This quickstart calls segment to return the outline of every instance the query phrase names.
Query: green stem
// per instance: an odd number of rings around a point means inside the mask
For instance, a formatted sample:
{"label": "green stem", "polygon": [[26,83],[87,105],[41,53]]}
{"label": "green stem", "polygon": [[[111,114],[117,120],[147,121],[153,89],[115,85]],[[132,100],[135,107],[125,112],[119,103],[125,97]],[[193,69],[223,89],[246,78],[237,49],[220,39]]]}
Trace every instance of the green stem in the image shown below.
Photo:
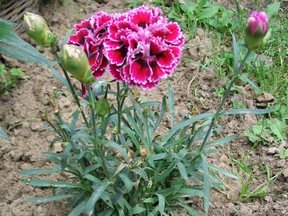
{"label": "green stem", "polygon": [[[107,167],[104,156],[103,151],[104,146],[103,146],[102,142],[99,141],[96,124],[95,117],[94,105],[95,103],[95,98],[92,91],[90,86],[88,85],[86,85],[86,87],[88,90],[89,101],[91,112],[92,125],[93,129],[94,141],[93,143],[96,143],[96,145],[94,144],[96,152],[97,155],[98,153],[102,163],[102,166],[106,176],[110,176],[110,174]],[[101,122],[103,122],[102,120]]]}
{"label": "green stem", "polygon": [[121,97],[120,88],[120,84],[121,83],[117,82],[117,96],[116,94],[117,100],[117,112],[118,120],[117,129],[117,133],[120,134],[121,132]]}
{"label": "green stem", "polygon": [[86,85],[86,89],[88,90],[89,103],[91,111],[91,117],[92,121],[93,133],[95,141],[98,142],[98,137],[96,125],[95,118],[95,113],[94,108],[95,100],[90,86],[88,85]]}
{"label": "green stem", "polygon": [[238,66],[235,72],[234,70],[234,75],[223,97],[222,98],[221,103],[219,104],[215,114],[212,119],[208,130],[204,139],[199,149],[198,153],[202,152],[203,149],[208,140],[210,134],[213,127],[215,123],[219,117],[223,106],[226,101],[235,82],[239,77],[239,76],[242,71],[244,64],[246,61],[251,52],[249,49],[245,56],[239,67]]}
{"label": "green stem", "polygon": [[72,95],[78,106],[80,110],[82,116],[87,127],[88,129],[89,125],[87,119],[81,105],[77,94],[71,82],[66,70],[61,66],[62,69],[66,79],[68,83],[70,89],[72,93]]}

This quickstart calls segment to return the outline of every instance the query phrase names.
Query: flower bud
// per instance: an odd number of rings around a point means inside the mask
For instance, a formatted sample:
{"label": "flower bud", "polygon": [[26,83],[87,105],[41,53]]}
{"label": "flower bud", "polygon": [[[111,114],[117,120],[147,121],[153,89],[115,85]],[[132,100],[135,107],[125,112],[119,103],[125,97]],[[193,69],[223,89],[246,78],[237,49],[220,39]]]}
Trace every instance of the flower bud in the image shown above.
{"label": "flower bud", "polygon": [[91,72],[90,66],[88,60],[88,59],[84,51],[79,47],[75,45],[71,45],[65,44],[62,48],[59,55],[60,64],[77,79],[82,83],[89,84],[94,82],[94,78]]}
{"label": "flower bud", "polygon": [[247,20],[246,33],[246,37],[245,39],[247,47],[251,50],[257,49],[257,48],[266,43],[270,36],[269,25],[268,20],[269,22],[269,18],[265,12],[261,12],[255,11],[256,12],[252,12]]}
{"label": "flower bud", "polygon": [[29,36],[31,38],[39,44],[40,45],[49,47],[56,43],[56,37],[50,30],[45,20],[42,16],[35,14],[27,12],[26,13],[24,16],[24,27],[26,32]]}
{"label": "flower bud", "polygon": [[148,148],[144,147],[141,147],[140,149],[140,153],[141,157],[146,158],[146,157],[148,154]]}
{"label": "flower bud", "polygon": [[110,105],[107,99],[103,98],[99,99],[96,103],[95,108],[98,115],[103,117],[104,116],[109,113],[110,107]]}
{"label": "flower bud", "polygon": [[129,150],[128,153],[128,157],[132,160],[134,160],[135,156],[135,154],[133,150]]}

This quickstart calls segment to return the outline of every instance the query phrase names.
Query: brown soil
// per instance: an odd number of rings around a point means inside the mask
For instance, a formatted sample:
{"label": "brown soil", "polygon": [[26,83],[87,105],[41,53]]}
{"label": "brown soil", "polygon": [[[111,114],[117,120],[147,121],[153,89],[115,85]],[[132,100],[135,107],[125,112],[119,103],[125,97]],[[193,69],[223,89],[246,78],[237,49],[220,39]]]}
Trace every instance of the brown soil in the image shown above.
{"label": "brown soil", "polygon": [[[25,201],[29,197],[49,195],[50,191],[43,190],[20,184],[22,176],[18,173],[25,169],[49,166],[49,162],[42,157],[41,152],[50,151],[49,142],[53,137],[47,126],[40,118],[40,113],[46,110],[50,113],[54,112],[50,97],[55,87],[64,93],[59,97],[58,107],[64,111],[67,118],[72,114],[71,96],[65,96],[66,90],[52,77],[50,73],[39,66],[30,64],[24,64],[9,60],[7,64],[14,67],[19,66],[26,75],[25,79],[21,80],[17,87],[11,90],[10,96],[0,96],[0,118],[1,124],[6,129],[10,128],[9,133],[12,142],[0,140],[0,157],[1,161],[0,168],[0,216],[29,216],[33,215],[46,216],[67,216],[68,208],[64,202],[38,205],[31,204]],[[225,80],[216,79],[213,68],[200,68],[198,63],[205,63],[215,50],[213,50],[210,33],[198,28],[196,38],[187,42],[183,55],[193,61],[184,60],[175,73],[172,81],[162,83],[154,90],[143,93],[145,96],[160,100],[162,95],[166,93],[169,83],[173,86],[175,93],[175,112],[179,117],[188,112],[195,114],[210,110],[215,111],[219,99],[214,92],[216,87],[224,84]],[[208,215],[243,215],[247,216],[254,215],[288,215],[288,173],[281,175],[269,185],[268,192],[264,198],[251,201],[240,202],[237,197],[241,187],[241,180],[224,179],[228,187],[223,193],[212,191],[211,207]],[[62,6],[50,3],[42,8],[42,12],[52,30],[63,37],[66,31],[72,27],[74,23],[89,16],[96,11],[103,10],[109,12],[126,11],[124,1],[116,0],[99,3],[92,1],[82,1],[86,3],[69,0]],[[212,155],[211,160],[225,169],[232,170],[230,157],[241,158],[250,148],[247,139],[240,135],[238,139],[229,145],[221,148],[216,154]],[[277,151],[273,153],[270,148],[261,146],[252,151],[246,161],[248,165],[259,164],[268,165],[273,175],[288,165],[288,160],[280,160]],[[255,116],[240,116],[222,120],[223,130],[223,135],[238,133],[251,127],[257,120]],[[231,96],[227,109],[232,100],[244,103],[249,108],[254,107],[253,95],[250,87],[241,87],[242,93]],[[252,186],[256,187],[266,181],[263,175],[258,178],[253,179]],[[259,169],[255,166],[254,173],[258,173]],[[281,147],[287,147],[287,143],[283,142]]]}

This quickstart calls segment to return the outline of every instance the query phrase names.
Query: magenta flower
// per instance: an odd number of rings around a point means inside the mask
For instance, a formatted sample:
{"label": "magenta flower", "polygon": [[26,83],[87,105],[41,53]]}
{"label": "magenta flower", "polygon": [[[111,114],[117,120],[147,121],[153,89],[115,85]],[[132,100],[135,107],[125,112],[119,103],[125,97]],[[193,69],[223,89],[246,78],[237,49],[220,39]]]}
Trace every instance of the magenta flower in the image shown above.
{"label": "magenta flower", "polygon": [[246,43],[248,48],[252,50],[257,48],[266,43],[270,35],[269,27],[268,20],[269,22],[269,17],[267,16],[265,12],[260,12],[256,11],[251,13],[247,20],[246,35],[246,39],[245,37]]}
{"label": "magenta flower", "polygon": [[170,22],[165,18],[162,15],[160,10],[156,8],[149,9],[144,6],[142,6],[124,14],[116,16],[114,21],[108,28],[108,35],[107,39],[104,43],[106,57],[110,63],[109,67],[110,73],[116,80],[123,81],[129,85],[135,85],[143,88],[152,89],[160,80],[171,76],[180,60],[181,56],[182,47],[184,43],[184,38],[178,24],[174,22]]}
{"label": "magenta flower", "polygon": [[103,44],[107,37],[108,33],[107,29],[114,17],[103,12],[99,12],[94,15],[90,18],[76,24],[75,27],[76,33],[70,36],[68,40],[68,44],[73,44],[79,46],[84,50],[87,55],[92,72],[94,77],[98,78],[103,75],[108,64],[107,58],[104,55],[104,48]]}
{"label": "magenta flower", "polygon": [[249,34],[249,35],[262,36],[266,34],[268,30],[268,24],[269,18],[265,12],[260,12],[256,11],[251,13],[247,21],[248,27],[247,25],[247,30]]}

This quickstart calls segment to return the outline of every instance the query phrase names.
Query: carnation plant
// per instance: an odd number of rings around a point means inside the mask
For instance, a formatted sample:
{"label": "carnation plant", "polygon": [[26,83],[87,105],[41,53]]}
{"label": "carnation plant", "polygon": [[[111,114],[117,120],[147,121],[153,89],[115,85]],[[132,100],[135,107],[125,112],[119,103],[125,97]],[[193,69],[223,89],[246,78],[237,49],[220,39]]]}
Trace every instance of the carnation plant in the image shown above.
{"label": "carnation plant", "polygon": [[[50,48],[63,71],[65,79],[54,70],[54,65],[31,47],[26,45],[26,57],[33,53],[32,61],[41,63],[52,71],[55,77],[69,88],[78,107],[68,122],[63,120],[59,111],[55,111],[55,120],[43,117],[55,131],[57,141],[62,142],[63,152],[57,153],[47,152],[43,155],[55,165],[51,167],[27,170],[21,173],[28,178],[23,179],[24,183],[32,186],[52,189],[52,196],[32,198],[28,201],[35,203],[49,202],[67,199],[72,207],[69,216],[82,215],[175,215],[177,210],[183,208],[191,215],[198,215],[199,208],[195,210],[194,197],[203,198],[204,210],[208,213],[210,189],[223,186],[220,176],[238,177],[207,161],[209,156],[217,147],[235,139],[235,134],[222,138],[215,136],[221,129],[217,122],[219,118],[229,115],[267,113],[268,110],[251,110],[247,109],[223,110],[223,106],[235,81],[240,77],[245,62],[252,50],[261,45],[262,41],[253,46],[249,44],[256,30],[261,41],[269,28],[264,29],[263,21],[267,28],[268,18],[264,21],[254,14],[248,19],[247,32],[247,55],[239,63],[237,40],[233,36],[234,62],[234,75],[215,113],[205,113],[194,116],[187,115],[177,122],[174,113],[174,96],[171,88],[167,89],[167,95],[160,101],[150,101],[142,102],[131,91],[132,87],[144,90],[151,89],[166,78],[172,76],[176,67],[180,61],[184,38],[179,25],[166,19],[158,8],[148,8],[143,6],[125,13],[117,14],[97,13],[90,18],[76,24],[74,33],[70,35],[65,45],[58,46],[56,38],[49,29],[43,18],[33,14],[27,14],[25,18],[27,33],[39,44]],[[82,86],[81,94],[73,87],[68,72],[81,82]],[[42,174],[51,175],[56,173],[62,174],[62,180],[44,180]],[[98,80],[108,70],[109,81]],[[25,43],[18,38],[12,43]]]}

